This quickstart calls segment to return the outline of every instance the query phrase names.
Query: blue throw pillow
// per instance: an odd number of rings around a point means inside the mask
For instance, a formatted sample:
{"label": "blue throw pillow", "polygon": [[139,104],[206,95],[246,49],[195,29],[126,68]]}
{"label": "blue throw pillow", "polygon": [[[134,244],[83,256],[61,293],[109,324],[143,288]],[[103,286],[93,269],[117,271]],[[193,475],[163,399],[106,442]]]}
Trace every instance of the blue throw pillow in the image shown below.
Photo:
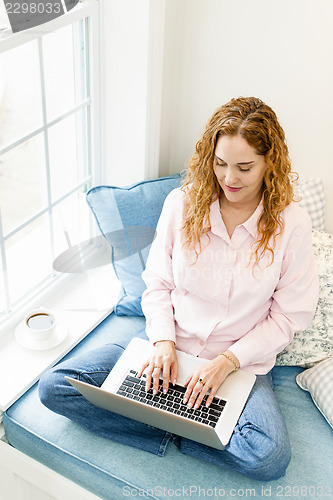
{"label": "blue throw pillow", "polygon": [[111,258],[115,272],[122,285],[121,294],[114,310],[116,315],[128,315],[143,316],[141,305],[142,294],[145,289],[145,284],[141,277],[148,255],[150,247],[155,235],[155,230],[165,199],[169,192],[180,185],[181,177],[178,173],[177,175],[137,183],[128,187],[102,186],[92,187],[87,194],[87,201],[95,217],[100,230],[111,246]]}

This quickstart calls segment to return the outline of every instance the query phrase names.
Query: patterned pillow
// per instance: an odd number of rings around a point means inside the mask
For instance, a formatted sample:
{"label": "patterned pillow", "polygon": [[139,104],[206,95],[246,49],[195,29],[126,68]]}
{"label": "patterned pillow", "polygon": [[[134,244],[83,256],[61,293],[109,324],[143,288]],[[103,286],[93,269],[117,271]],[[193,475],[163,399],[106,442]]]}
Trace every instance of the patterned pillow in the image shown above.
{"label": "patterned pillow", "polygon": [[307,367],[328,357],[333,354],[333,250],[333,236],[323,231],[313,230],[312,232],[313,248],[317,264],[319,279],[319,298],[318,303],[314,317],[310,325],[306,330],[296,332],[292,342],[278,355],[276,363],[278,365],[300,366]]}
{"label": "patterned pillow", "polygon": [[299,183],[295,190],[296,194],[301,197],[300,206],[308,212],[310,216],[312,221],[312,225],[313,229],[324,230],[325,228],[325,197],[323,183],[320,178],[312,178],[299,182]]}
{"label": "patterned pillow", "polygon": [[304,390],[309,392],[316,406],[323,415],[331,427],[333,428],[333,357],[321,362],[312,368],[308,369],[297,375],[296,380],[297,384]]}

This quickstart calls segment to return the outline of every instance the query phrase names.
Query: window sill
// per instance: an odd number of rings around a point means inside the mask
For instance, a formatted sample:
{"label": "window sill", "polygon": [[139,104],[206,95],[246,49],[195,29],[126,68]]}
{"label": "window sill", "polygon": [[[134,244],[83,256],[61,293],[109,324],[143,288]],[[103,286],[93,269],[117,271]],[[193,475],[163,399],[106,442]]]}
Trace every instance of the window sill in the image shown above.
{"label": "window sill", "polygon": [[61,288],[41,302],[39,305],[53,310],[58,318],[62,321],[68,332],[67,336],[62,343],[51,349],[40,351],[28,349],[20,345],[15,338],[15,327],[25,317],[23,313],[14,326],[8,326],[0,337],[0,412],[5,410],[39,379],[40,375],[52,366],[58,361],[77,344],[97,325],[112,312],[114,303],[116,303],[120,288],[120,284],[110,263],[81,274],[76,275]]}

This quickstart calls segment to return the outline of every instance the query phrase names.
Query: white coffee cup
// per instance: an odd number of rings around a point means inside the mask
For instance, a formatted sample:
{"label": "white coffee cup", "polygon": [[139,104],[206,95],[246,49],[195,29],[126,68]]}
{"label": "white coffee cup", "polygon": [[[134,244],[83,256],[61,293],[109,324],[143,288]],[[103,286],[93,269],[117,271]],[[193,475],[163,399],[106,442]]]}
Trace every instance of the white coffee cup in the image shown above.
{"label": "white coffee cup", "polygon": [[45,340],[49,338],[53,333],[56,327],[57,323],[56,317],[53,311],[41,307],[41,308],[33,310],[26,314],[24,320],[24,326],[26,334],[29,335],[31,339],[40,340]]}

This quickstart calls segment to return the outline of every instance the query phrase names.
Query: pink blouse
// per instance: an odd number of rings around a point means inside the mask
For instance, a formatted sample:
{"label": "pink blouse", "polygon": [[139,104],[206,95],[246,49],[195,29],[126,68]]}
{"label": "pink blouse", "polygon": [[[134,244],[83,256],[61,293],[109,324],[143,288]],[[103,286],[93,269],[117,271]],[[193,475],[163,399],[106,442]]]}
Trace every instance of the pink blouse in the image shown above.
{"label": "pink blouse", "polygon": [[182,247],[181,232],[184,194],[178,187],[167,196],[157,227],[157,235],[150,250],[145,271],[142,276],[147,286],[142,299],[142,308],[147,321],[147,335],[153,343],[160,340],[173,340],[177,349],[209,360],[228,349],[233,352],[240,362],[241,368],[259,374],[265,374],[274,366],[276,357],[291,341],[295,331],[307,328],[314,314],[318,299],[318,279],[311,241],[311,222],[308,214],[295,203],[291,203],[283,212],[285,227],[282,235],[278,237],[274,253],[274,261],[269,267],[271,253],[267,251],[260,263],[260,269],[253,267],[253,260],[249,263],[251,247],[257,232],[257,221],[262,209],[262,202],[249,219],[235,228],[230,239],[219,210],[218,200],[212,203],[210,210],[211,227],[207,235],[203,234],[201,239],[202,250],[195,262],[195,252]]}

